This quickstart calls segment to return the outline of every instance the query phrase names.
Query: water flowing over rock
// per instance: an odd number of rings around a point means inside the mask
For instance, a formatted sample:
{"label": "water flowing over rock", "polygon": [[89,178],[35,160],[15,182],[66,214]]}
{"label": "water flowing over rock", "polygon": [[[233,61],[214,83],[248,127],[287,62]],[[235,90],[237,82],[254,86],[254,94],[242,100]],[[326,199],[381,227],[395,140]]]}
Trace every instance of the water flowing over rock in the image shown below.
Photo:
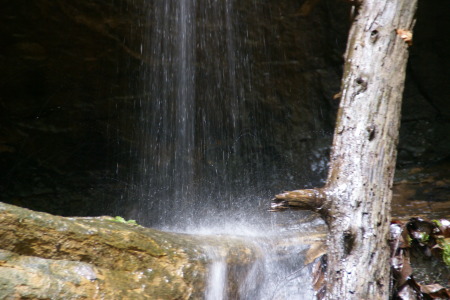
{"label": "water flowing over rock", "polygon": [[[324,227],[317,226],[302,234],[297,231],[281,244],[264,249],[255,240],[251,241],[244,237],[233,237],[226,235],[214,236],[202,234],[192,235],[162,232],[137,225],[119,222],[110,217],[84,218],[64,218],[0,203],[0,299],[28,298],[37,299],[197,299],[205,297],[211,299],[220,294],[232,299],[254,299],[252,295],[260,299],[269,299],[268,295],[276,295],[277,291],[284,291],[286,284],[284,276],[276,281],[270,279],[269,269],[263,264],[285,263],[291,277],[291,287],[305,294],[304,286],[296,284],[294,272],[308,271],[302,255],[291,255],[288,248],[295,247],[301,252],[306,252],[310,245],[324,245]],[[255,288],[255,276],[261,284],[279,282],[279,287],[266,286],[267,293]],[[275,237],[266,237],[265,245],[278,243]],[[284,252],[268,255],[263,252],[269,248]]]}

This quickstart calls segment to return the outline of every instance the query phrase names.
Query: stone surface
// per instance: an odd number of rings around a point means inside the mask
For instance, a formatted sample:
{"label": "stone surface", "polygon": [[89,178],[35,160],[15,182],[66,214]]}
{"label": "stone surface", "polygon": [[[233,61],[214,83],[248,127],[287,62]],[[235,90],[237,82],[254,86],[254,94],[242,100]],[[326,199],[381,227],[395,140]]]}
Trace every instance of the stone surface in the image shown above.
{"label": "stone surface", "polygon": [[[132,163],[129,155],[136,152],[139,124],[136,103],[142,93],[142,70],[152,66],[152,62],[139,51],[151,23],[147,22],[147,2],[126,0],[108,1],[75,1],[71,2],[40,0],[34,2],[16,1],[6,4],[0,13],[0,19],[3,25],[0,31],[0,64],[2,69],[0,91],[0,163],[1,169],[0,200],[30,208],[66,216],[112,214],[121,197],[128,197],[127,190],[133,182],[129,179]],[[326,160],[333,124],[335,102],[331,96],[339,90],[340,73],[347,26],[347,7],[336,1],[323,1],[307,16],[296,15],[300,5],[289,1],[269,1],[255,9],[252,1],[238,1],[235,9],[241,16],[248,34],[247,46],[257,75],[253,82],[254,95],[249,98],[248,106],[259,106],[258,115],[243,116],[243,122],[252,128],[267,127],[269,119],[272,133],[258,133],[260,137],[251,148],[272,154],[262,159],[274,162],[277,168],[285,170],[291,169],[292,184],[314,180],[318,183],[326,172]],[[291,157],[295,157],[296,168],[291,168]],[[312,165],[305,166],[304,161],[315,161]]]}
{"label": "stone surface", "polygon": [[219,237],[198,237],[181,234],[166,233],[136,225],[116,222],[110,217],[84,218],[65,218],[32,211],[7,204],[0,203],[0,299],[191,299],[201,299],[205,288],[206,266],[210,263],[210,259],[206,254],[206,246],[221,246],[221,253],[229,264],[245,273],[257,257],[254,250],[238,239]]}
{"label": "stone surface", "polygon": [[[225,293],[231,299],[237,299],[241,289],[252,289],[256,287],[246,285],[260,270],[262,260],[268,263],[294,263],[286,254],[287,248],[294,247],[300,251],[295,253],[301,258],[300,264],[309,264],[326,252],[325,242],[326,230],[321,221],[304,232],[297,231],[278,240],[277,236],[287,233],[280,232],[270,238],[262,237],[265,246],[258,245],[257,237],[200,234],[196,235],[165,232],[143,227],[117,217],[66,218],[33,211],[8,204],[0,203],[0,299],[7,299],[202,299],[209,282],[206,278],[217,262],[224,262],[227,272]],[[273,243],[273,249],[269,246],[268,242]],[[272,255],[268,255],[267,251],[273,251]]]}
{"label": "stone surface", "polygon": [[[113,1],[56,1],[42,0],[30,2],[20,0],[6,2],[0,13],[0,68],[0,200],[37,210],[68,216],[80,215],[122,214],[115,203],[127,197],[132,180],[130,154],[136,151],[138,116],[134,107],[140,93],[142,67],[152,64],[139,51],[146,32],[146,1],[117,0]],[[254,79],[254,89],[260,110],[258,116],[248,116],[247,122],[257,129],[270,121],[271,133],[263,136],[253,148],[263,146],[269,155],[263,159],[286,171],[286,182],[274,185],[274,194],[284,189],[299,188],[308,184],[320,184],[324,180],[337,100],[332,99],[339,91],[343,55],[350,18],[348,6],[339,0],[319,0],[307,14],[300,10],[303,1],[272,0],[262,3],[255,9],[253,1],[239,1],[235,8],[246,22],[248,31],[248,49],[252,49],[255,72],[262,75]],[[419,2],[418,18],[407,74],[399,151],[399,166],[423,165],[446,158],[449,152],[449,77],[448,7],[445,0],[430,3],[424,0]],[[294,158],[295,164],[287,164]]]}
{"label": "stone surface", "polygon": [[396,177],[393,188],[392,213],[393,219],[408,220],[413,217],[419,217],[427,219],[450,219],[450,162],[446,160],[433,165],[422,167],[416,167],[397,170]]}
{"label": "stone surface", "polygon": [[[118,135],[118,131],[126,131],[126,126],[119,125],[119,112],[123,111],[124,101],[117,100],[128,96],[130,79],[125,77],[124,65],[128,65],[131,71],[139,63],[128,49],[134,46],[130,33],[133,29],[137,14],[130,0],[114,3],[103,1],[76,1],[72,2],[39,0],[32,3],[21,1],[10,2],[4,5],[0,15],[3,26],[0,30],[0,64],[2,71],[0,75],[0,131],[1,199],[35,209],[66,215],[101,215],[98,203],[104,197],[113,202],[122,186],[113,180],[114,169],[111,158],[115,165],[121,162],[114,157],[124,148],[111,146],[111,143],[119,144],[127,134]],[[127,10],[121,8],[130,4]]]}
{"label": "stone surface", "polygon": [[450,152],[450,143],[448,137],[450,130],[450,121],[449,117],[450,105],[448,98],[450,91],[450,61],[447,54],[450,50],[450,40],[446,37],[450,32],[450,20],[446,17],[450,12],[450,8],[445,0],[440,0],[432,3],[425,0],[419,1],[417,16],[417,22],[414,30],[413,45],[410,49],[410,55],[408,63],[407,74],[402,111],[402,122],[401,126],[398,162],[399,166],[426,165],[447,158]]}

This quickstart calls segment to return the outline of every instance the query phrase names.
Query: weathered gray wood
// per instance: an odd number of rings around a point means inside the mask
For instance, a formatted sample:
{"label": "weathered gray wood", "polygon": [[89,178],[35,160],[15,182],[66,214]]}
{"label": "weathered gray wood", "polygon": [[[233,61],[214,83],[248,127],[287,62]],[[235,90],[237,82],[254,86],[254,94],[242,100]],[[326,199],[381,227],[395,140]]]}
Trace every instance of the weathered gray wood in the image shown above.
{"label": "weathered gray wood", "polygon": [[365,0],[360,5],[349,35],[342,87],[342,95],[334,137],[329,176],[327,182],[326,192],[331,205],[329,223],[330,227],[328,265],[327,299],[388,299],[390,279],[389,249],[388,245],[390,216],[391,192],[396,161],[401,105],[408,52],[408,45],[397,33],[398,29],[412,30],[416,4],[416,0]]}
{"label": "weathered gray wood", "polygon": [[[393,178],[395,167],[401,104],[408,53],[407,49],[411,41],[408,40],[417,4],[416,0],[366,0],[358,2],[355,12],[355,18],[350,31],[346,53],[346,59],[341,91],[341,99],[335,131],[328,178],[325,187],[313,192],[309,190],[303,194],[298,191],[287,192],[277,196],[272,205],[273,209],[282,209],[288,207],[307,207],[317,202],[316,210],[326,219],[330,230],[328,244],[327,299],[389,299],[390,272],[388,239]],[[404,31],[399,34],[399,29]]]}

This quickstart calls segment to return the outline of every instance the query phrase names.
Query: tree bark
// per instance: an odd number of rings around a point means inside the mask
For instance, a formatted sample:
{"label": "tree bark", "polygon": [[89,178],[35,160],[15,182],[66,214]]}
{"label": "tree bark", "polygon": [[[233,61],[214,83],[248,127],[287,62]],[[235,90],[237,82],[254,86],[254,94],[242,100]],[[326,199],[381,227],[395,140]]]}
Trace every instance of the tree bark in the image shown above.
{"label": "tree bark", "polygon": [[322,215],[329,225],[327,281],[326,286],[326,299],[388,299],[390,282],[390,252],[388,246],[393,177],[395,168],[401,104],[407,57],[417,0],[365,0],[356,4],[353,23],[349,35],[346,53],[346,59],[341,90],[341,100],[334,135],[328,179],[325,187],[318,189],[293,191],[278,195],[271,205],[274,210],[292,207],[311,207]]}

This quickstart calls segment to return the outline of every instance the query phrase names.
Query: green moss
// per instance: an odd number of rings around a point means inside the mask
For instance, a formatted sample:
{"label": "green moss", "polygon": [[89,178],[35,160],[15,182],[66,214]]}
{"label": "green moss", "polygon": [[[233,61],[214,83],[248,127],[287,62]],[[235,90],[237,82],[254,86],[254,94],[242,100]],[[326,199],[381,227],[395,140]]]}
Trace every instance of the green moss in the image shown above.
{"label": "green moss", "polygon": [[409,246],[410,244],[410,247],[413,240],[409,234],[406,236],[406,239]]}
{"label": "green moss", "polygon": [[450,266],[450,239],[443,239],[442,242],[441,246],[443,250],[443,256],[442,258],[444,262],[447,266]]}
{"label": "green moss", "polygon": [[420,233],[419,242],[423,243],[427,243],[429,241],[430,237],[430,235],[424,232],[422,232]]}
{"label": "green moss", "polygon": [[440,220],[435,220],[437,219],[431,221],[436,224],[437,227],[441,228],[442,226],[442,224]]}
{"label": "green moss", "polygon": [[133,225],[138,225],[136,221],[131,219],[129,220],[125,220],[123,217],[117,216],[113,218],[112,221],[120,223],[123,223]]}

